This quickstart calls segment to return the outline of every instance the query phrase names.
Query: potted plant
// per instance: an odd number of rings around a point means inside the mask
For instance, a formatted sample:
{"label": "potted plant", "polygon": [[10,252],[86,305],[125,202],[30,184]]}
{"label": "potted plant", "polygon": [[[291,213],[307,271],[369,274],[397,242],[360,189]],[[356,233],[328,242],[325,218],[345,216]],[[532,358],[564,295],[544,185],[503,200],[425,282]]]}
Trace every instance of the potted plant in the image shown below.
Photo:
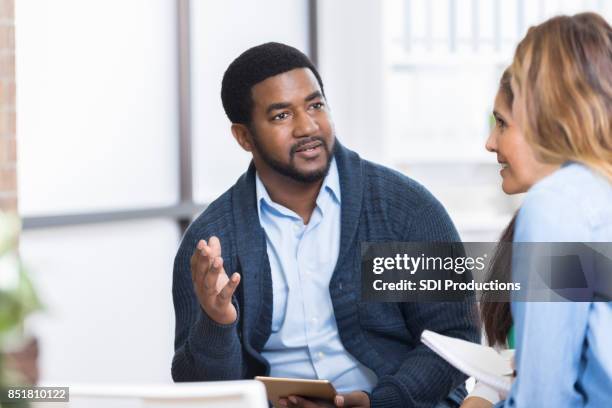
{"label": "potted plant", "polygon": [[[36,381],[37,373],[36,364],[37,346],[35,340],[27,342],[24,333],[24,321],[28,315],[39,308],[39,302],[25,268],[19,256],[18,247],[18,240],[21,227],[20,221],[17,215],[0,212],[0,389],[4,391],[7,387],[23,385],[32,385]],[[22,404],[10,403],[11,407],[26,406]],[[5,405],[0,401],[0,406]]]}

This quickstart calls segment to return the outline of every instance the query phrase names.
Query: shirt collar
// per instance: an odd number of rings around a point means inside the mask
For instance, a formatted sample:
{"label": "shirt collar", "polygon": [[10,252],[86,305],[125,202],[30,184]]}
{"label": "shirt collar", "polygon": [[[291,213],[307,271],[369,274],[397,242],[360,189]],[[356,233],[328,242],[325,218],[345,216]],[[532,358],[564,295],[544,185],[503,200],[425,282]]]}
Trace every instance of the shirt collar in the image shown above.
{"label": "shirt collar", "polygon": [[326,190],[330,192],[333,197],[335,198],[338,203],[341,203],[341,197],[339,175],[335,157],[330,164],[330,167],[327,176],[326,176],[322,186],[322,190]]}
{"label": "shirt collar", "polygon": [[[257,208],[259,217],[261,217],[261,209],[264,204],[269,208],[277,211],[286,216],[294,217],[296,215],[293,212],[279,205],[272,200],[267,191],[257,172],[255,176]],[[329,192],[332,197],[340,204],[341,200],[339,175],[335,157],[333,158],[328,172],[323,182],[321,189],[317,198],[317,202],[318,204],[323,192]]]}

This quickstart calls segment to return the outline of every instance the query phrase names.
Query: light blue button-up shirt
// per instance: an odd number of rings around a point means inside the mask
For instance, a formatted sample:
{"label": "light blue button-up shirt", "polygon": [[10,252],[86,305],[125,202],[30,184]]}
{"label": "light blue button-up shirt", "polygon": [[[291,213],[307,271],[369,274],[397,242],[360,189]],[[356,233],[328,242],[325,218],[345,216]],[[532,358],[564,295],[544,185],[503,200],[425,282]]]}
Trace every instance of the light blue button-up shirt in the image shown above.
{"label": "light blue button-up shirt", "polygon": [[340,340],[329,290],[329,284],[338,258],[340,239],[341,194],[337,167],[334,158],[316,200],[316,206],[308,224],[304,225],[301,217],[293,211],[272,201],[260,178],[256,175],[256,190],[259,219],[265,233],[272,277],[273,295],[272,333],[265,345],[262,353],[271,366],[271,376],[280,377],[312,379],[326,379],[332,382],[337,391],[344,392],[358,390],[371,391],[377,380],[376,375],[346,351]]}
{"label": "light blue button-up shirt", "polygon": [[[512,310],[516,333],[516,366],[518,375],[504,407],[583,407],[602,408],[612,406],[612,302],[512,302]],[[580,164],[573,163],[567,165],[535,185],[528,193],[517,220],[514,242],[612,242],[612,186],[609,181]],[[532,276],[538,272],[532,270],[528,256],[522,257],[515,253],[513,259],[513,274],[516,279],[524,279],[522,275],[528,273]]]}

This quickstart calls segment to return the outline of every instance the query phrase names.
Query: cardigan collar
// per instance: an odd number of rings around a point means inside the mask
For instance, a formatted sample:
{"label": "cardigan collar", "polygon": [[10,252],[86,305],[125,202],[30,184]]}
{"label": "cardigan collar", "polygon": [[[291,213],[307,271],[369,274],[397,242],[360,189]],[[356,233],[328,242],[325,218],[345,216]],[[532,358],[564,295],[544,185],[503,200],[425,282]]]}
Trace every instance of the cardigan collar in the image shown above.
{"label": "cardigan collar", "polygon": [[[241,267],[243,291],[243,327],[246,332],[250,332],[251,316],[258,316],[260,320],[253,326],[253,346],[258,350],[262,349],[269,336],[272,316],[272,289],[270,268],[266,250],[265,233],[259,222],[256,196],[255,167],[252,161],[247,171],[243,174],[234,186],[232,197],[232,206],[238,263]],[[342,259],[350,249],[356,233],[361,212],[363,193],[363,169],[361,158],[354,152],[346,148],[336,139],[336,147],[334,155],[339,173],[341,201],[341,223],[340,246],[338,259]]]}

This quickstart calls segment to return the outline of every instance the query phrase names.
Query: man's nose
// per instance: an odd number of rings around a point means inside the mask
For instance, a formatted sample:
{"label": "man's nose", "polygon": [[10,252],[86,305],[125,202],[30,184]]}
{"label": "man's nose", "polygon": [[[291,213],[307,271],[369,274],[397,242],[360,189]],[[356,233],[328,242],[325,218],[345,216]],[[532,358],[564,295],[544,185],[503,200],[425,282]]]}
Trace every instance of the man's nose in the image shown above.
{"label": "man's nose", "polygon": [[295,128],[294,129],[294,136],[297,137],[311,136],[318,131],[318,124],[314,118],[306,112],[297,115]]}

